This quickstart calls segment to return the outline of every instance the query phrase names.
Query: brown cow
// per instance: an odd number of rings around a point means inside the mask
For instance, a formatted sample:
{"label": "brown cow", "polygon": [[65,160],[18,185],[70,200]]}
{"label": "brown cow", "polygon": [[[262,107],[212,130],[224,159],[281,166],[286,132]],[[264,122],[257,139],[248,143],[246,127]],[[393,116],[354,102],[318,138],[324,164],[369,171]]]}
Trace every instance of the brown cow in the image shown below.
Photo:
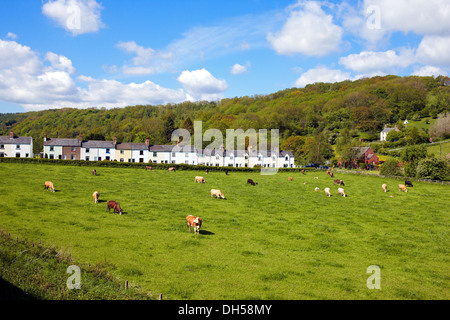
{"label": "brown cow", "polygon": [[146,172],[147,170],[151,170],[152,172],[153,168],[152,166],[146,166],[145,168]]}
{"label": "brown cow", "polygon": [[107,209],[110,214],[111,207],[113,210],[114,215],[116,211],[121,215],[122,215],[123,211],[120,206],[118,202],[109,200],[107,202]]}
{"label": "brown cow", "polygon": [[191,232],[191,226],[193,227],[194,231],[194,235],[197,233],[198,236],[202,223],[202,219],[199,217],[194,216],[192,215],[188,215],[186,218],[187,224],[189,228],[189,232]]}
{"label": "brown cow", "polygon": [[301,171],[302,174],[305,174],[305,170],[303,168]]}
{"label": "brown cow", "polygon": [[288,177],[289,182],[290,181],[293,181],[293,178],[292,177]]}
{"label": "brown cow", "polygon": [[54,184],[52,182],[48,181],[46,181],[44,185],[44,190],[48,189],[52,191],[53,192],[55,192]]}
{"label": "brown cow", "polygon": [[408,191],[405,185],[401,184],[399,184],[398,187],[399,187],[399,191],[408,192]]}
{"label": "brown cow", "polygon": [[96,170],[97,169],[94,169],[93,168],[92,173],[95,177],[97,175]]}
{"label": "brown cow", "polygon": [[176,170],[176,168],[174,167],[170,167],[169,169],[168,167],[168,172],[172,172],[171,171],[175,172]]}
{"label": "brown cow", "polygon": [[334,179],[334,185],[338,184],[339,185],[345,186],[345,185],[343,181],[343,180],[336,179],[335,181]]}
{"label": "brown cow", "polygon": [[98,203],[99,196],[99,192],[97,191],[95,191],[92,196],[93,196],[95,204],[96,203]]}

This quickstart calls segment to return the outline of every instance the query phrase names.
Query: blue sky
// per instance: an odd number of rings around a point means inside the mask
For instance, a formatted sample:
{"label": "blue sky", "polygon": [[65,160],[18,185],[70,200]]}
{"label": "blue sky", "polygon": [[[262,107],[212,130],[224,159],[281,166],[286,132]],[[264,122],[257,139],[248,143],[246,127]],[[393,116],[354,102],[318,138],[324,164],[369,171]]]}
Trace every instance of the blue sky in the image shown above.
{"label": "blue sky", "polygon": [[291,87],[303,87],[308,83],[342,81],[387,74],[436,76],[447,75],[450,69],[450,0],[347,0],[331,1],[287,0],[169,0],[161,1],[139,0],[124,1],[114,0],[1,0],[0,5],[0,113],[19,112],[68,107],[85,108],[89,107],[110,108],[141,104],[154,105],[187,101],[207,100],[272,93]]}

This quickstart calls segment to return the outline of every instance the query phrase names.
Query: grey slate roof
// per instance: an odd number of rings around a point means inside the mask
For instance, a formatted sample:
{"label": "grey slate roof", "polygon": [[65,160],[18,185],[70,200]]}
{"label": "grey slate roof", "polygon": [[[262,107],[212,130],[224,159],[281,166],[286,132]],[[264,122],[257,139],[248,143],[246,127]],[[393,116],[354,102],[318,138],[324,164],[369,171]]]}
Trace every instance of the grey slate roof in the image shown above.
{"label": "grey slate roof", "polygon": [[0,136],[0,143],[3,144],[31,144],[32,140],[32,137],[15,137],[14,139],[10,139],[10,137],[8,136]]}
{"label": "grey slate roof", "polygon": [[80,141],[77,139],[57,138],[49,139],[48,137],[47,141],[44,141],[44,146],[57,146],[76,147],[81,147],[81,141]]}
{"label": "grey slate roof", "polygon": [[114,148],[114,143],[111,141],[102,141],[90,140],[88,141],[83,141],[82,143],[82,147],[87,148],[107,148],[111,149]]}

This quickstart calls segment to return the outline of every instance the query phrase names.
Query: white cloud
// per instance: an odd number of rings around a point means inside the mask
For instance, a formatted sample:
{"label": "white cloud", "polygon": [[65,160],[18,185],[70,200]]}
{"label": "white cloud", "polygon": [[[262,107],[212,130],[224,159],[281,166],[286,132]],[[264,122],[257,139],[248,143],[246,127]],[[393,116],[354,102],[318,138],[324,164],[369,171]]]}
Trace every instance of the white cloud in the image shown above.
{"label": "white cloud", "polygon": [[115,80],[97,79],[84,75],[77,76],[77,81],[81,82],[83,86],[78,85],[72,77],[75,72],[71,60],[63,56],[50,52],[45,55],[45,60],[50,62],[49,66],[39,59],[39,55],[29,47],[20,44],[14,41],[4,41],[0,39],[0,100],[21,105],[27,110],[36,110],[67,107],[81,108],[90,107],[104,107],[109,108],[140,104],[165,104],[171,102],[181,102],[187,100],[188,96],[183,89],[170,89],[162,87],[150,81],[146,81],[142,83],[123,83]]}
{"label": "white cloud", "polygon": [[17,39],[17,35],[15,33],[9,32],[8,32],[6,36],[6,38],[13,40]]}
{"label": "white cloud", "polygon": [[[296,5],[291,7],[290,14],[286,22],[280,31],[274,34],[268,32],[267,39],[277,53],[284,55],[294,55],[298,53],[309,56],[324,56],[330,53],[338,50],[341,43],[343,31],[341,27],[333,23],[333,16],[327,14],[323,11],[319,2],[311,1],[301,1]],[[298,6],[302,9],[297,10]]]}
{"label": "white cloud", "polygon": [[102,9],[101,5],[94,0],[50,0],[44,4],[42,8],[42,13],[57,23],[59,26],[68,31],[74,36],[87,33],[94,33],[105,26],[104,25],[101,20],[100,13]]}
{"label": "white cloud", "polygon": [[422,40],[417,50],[417,57],[422,63],[427,64],[442,66],[450,67],[450,57],[449,53],[450,43],[450,36],[440,36],[425,36]]}
{"label": "white cloud", "polygon": [[383,52],[364,51],[358,54],[352,54],[346,57],[340,57],[339,63],[343,65],[348,69],[361,73],[368,74],[384,74],[394,72],[398,69],[403,69],[409,66],[415,62],[414,50],[400,49],[398,54],[395,50],[390,50]]}
{"label": "white cloud", "polygon": [[347,80],[351,80],[350,72],[345,72],[341,70],[335,69],[329,69],[323,66],[320,66],[309,70],[305,72],[299,77],[295,83],[295,87],[302,88],[309,84],[318,83],[316,82],[332,83],[339,82]]}
{"label": "white cloud", "polygon": [[435,77],[440,75],[447,76],[448,74],[447,72],[438,67],[432,66],[422,66],[424,67],[416,68],[413,74],[411,75],[422,76],[431,76]]}
{"label": "white cloud", "polygon": [[381,19],[380,28],[389,31],[398,31],[406,33],[411,32],[421,35],[450,33],[450,2],[446,0],[364,0],[364,7],[365,11],[370,5],[379,8]]}
{"label": "white cloud", "polygon": [[190,96],[195,100],[215,100],[223,97],[223,92],[228,89],[228,85],[226,81],[222,79],[218,79],[213,76],[210,72],[203,68],[203,69],[191,71],[183,71],[177,79],[182,85]]}
{"label": "white cloud", "polygon": [[235,64],[231,69],[231,74],[236,75],[244,73],[248,71],[248,67],[251,65],[248,63],[245,65]]}
{"label": "white cloud", "polygon": [[75,72],[75,68],[72,65],[72,61],[66,57],[62,55],[58,55],[52,52],[48,52],[45,58],[51,63],[52,67],[58,70],[65,71],[69,73],[69,74],[73,74]]}

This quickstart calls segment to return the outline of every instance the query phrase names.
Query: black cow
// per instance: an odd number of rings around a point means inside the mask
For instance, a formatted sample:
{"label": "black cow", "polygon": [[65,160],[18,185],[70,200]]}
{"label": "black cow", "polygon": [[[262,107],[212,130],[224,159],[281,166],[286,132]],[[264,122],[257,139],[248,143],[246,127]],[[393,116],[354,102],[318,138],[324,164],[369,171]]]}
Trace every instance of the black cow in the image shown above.
{"label": "black cow", "polygon": [[413,185],[411,181],[405,181],[405,186],[408,186],[413,187]]}
{"label": "black cow", "polygon": [[250,184],[254,186],[258,184],[259,183],[254,182],[252,179],[248,179],[247,182],[247,184]]}

